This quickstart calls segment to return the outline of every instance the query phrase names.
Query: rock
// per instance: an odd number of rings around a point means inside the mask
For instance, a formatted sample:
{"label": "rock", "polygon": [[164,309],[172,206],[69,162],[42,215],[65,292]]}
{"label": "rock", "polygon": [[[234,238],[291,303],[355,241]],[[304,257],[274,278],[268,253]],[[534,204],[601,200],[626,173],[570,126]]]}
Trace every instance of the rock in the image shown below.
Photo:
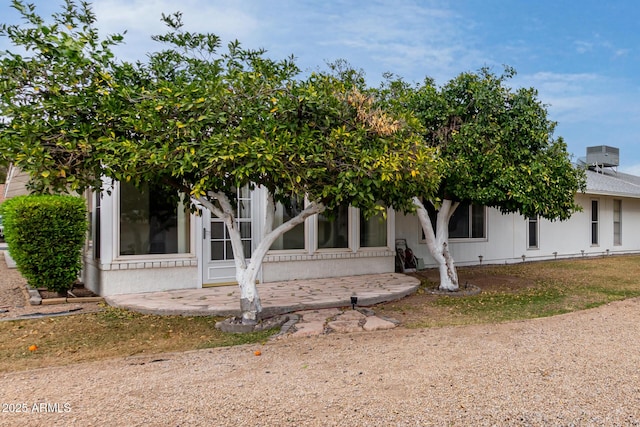
{"label": "rock", "polygon": [[368,316],[365,323],[362,328],[366,331],[371,331],[391,329],[395,328],[397,325],[392,322],[388,321],[375,316]]}
{"label": "rock", "polygon": [[363,331],[359,320],[336,320],[328,323],[327,326],[334,331],[340,333],[346,333]]}
{"label": "rock", "polygon": [[296,331],[290,334],[289,336],[294,337],[304,337],[322,335],[324,332],[324,320],[321,321],[305,322],[296,323],[295,327]]}
{"label": "rock", "polygon": [[215,327],[223,332],[232,333],[245,333],[262,331],[282,326],[288,320],[288,316],[278,316],[271,318],[265,319],[255,325],[247,324],[243,324],[241,318],[237,318],[235,317],[226,319],[216,323]]}

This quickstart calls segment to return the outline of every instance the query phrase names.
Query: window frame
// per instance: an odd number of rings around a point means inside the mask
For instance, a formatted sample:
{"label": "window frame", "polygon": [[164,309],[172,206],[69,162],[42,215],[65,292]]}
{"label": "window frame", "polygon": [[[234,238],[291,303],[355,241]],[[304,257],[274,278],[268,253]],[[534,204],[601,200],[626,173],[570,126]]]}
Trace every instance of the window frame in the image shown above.
{"label": "window frame", "polygon": [[333,247],[319,248],[319,216],[322,214],[313,214],[312,225],[314,229],[313,236],[314,236],[312,244],[314,251],[319,253],[336,252],[353,252],[357,250],[357,246],[353,245],[358,243],[353,241],[354,227],[356,222],[354,219],[354,211],[356,209],[349,205],[347,208],[347,247]]}
{"label": "window frame", "polygon": [[[254,228],[254,204],[253,191],[247,186],[236,189],[235,222],[241,233],[241,243],[245,249],[245,242],[249,241],[249,256],[245,253],[245,259],[250,260],[254,250],[254,238],[256,231]],[[209,252],[209,259],[207,262],[223,262],[234,261],[233,249],[227,246],[232,244],[228,229],[224,223],[224,220],[211,213],[209,219],[210,223],[209,228],[210,233],[206,244],[210,245]],[[223,243],[221,252],[225,255],[223,259],[212,259],[213,255],[213,250],[211,246],[213,242]],[[213,238],[213,223],[220,224],[222,229],[222,237],[218,238]],[[249,224],[250,237],[242,237],[242,224]],[[248,208],[241,207],[244,202],[248,202]],[[249,216],[241,216],[241,212],[248,212]],[[230,253],[232,257],[226,257]]]}
{"label": "window frame", "polygon": [[[539,215],[530,216],[526,217],[527,229],[527,250],[536,250],[540,248],[540,219]],[[531,225],[535,223],[535,245],[531,245]]]}
{"label": "window frame", "polygon": [[[471,236],[473,235],[473,206],[482,208],[483,219],[482,223],[483,231],[483,237],[455,237],[451,237],[451,233],[449,230],[449,242],[484,242],[488,241],[488,211],[487,206],[469,203],[467,207],[468,208],[469,234]],[[425,209],[427,210],[435,232],[436,226],[431,216],[431,212],[435,209],[429,201],[425,201]],[[426,237],[421,226],[420,227],[420,234],[419,243],[426,243]],[[461,206],[459,205],[454,213],[455,214]]]}
{"label": "window frame", "polygon": [[390,242],[392,238],[390,227],[391,223],[395,224],[394,217],[391,210],[387,206],[386,208],[385,229],[386,233],[385,238],[386,244],[382,246],[362,246],[362,224],[363,216],[360,209],[356,209],[355,216],[355,228],[354,233],[356,236],[356,244],[357,250],[366,251],[370,251],[386,249],[390,248]]}
{"label": "window frame", "polygon": [[[600,238],[599,240],[600,230],[599,224],[600,216],[599,212],[600,210],[600,206],[599,199],[591,199],[590,220],[590,229],[591,239],[590,239],[592,247],[598,247],[600,244]],[[594,217],[594,211],[595,213],[595,220]],[[593,242],[595,237],[595,243]],[[595,205],[595,211],[594,208],[594,203]]]}
{"label": "window frame", "polygon": [[120,240],[121,228],[120,220],[121,214],[121,182],[114,182],[112,195],[113,199],[113,210],[114,214],[112,220],[113,233],[112,238],[112,262],[125,261],[151,261],[174,260],[180,260],[193,259],[196,255],[195,222],[193,216],[190,212],[185,213],[189,218],[189,224],[187,232],[189,235],[189,251],[182,253],[152,254],[126,255],[121,255],[121,238]]}
{"label": "window frame", "polygon": [[[305,254],[309,252],[310,242],[310,231],[311,223],[310,221],[311,217],[307,217],[302,224],[304,229],[304,247],[296,249],[274,249],[270,248],[267,252],[268,255],[276,255],[280,254],[284,255],[291,254]],[[305,197],[304,199],[303,208],[307,207],[309,203],[308,199]],[[275,222],[273,228],[277,228]],[[312,215],[313,218],[317,215]]]}
{"label": "window frame", "polygon": [[[347,225],[347,247],[342,247],[322,248],[318,247],[319,240],[318,236],[319,230],[318,224],[319,214],[315,214],[307,218],[304,223],[305,243],[304,249],[269,249],[267,255],[296,255],[306,254],[311,255],[315,253],[321,254],[326,253],[368,252],[384,250],[392,250],[390,244],[393,240],[394,234],[393,226],[395,217],[393,209],[386,207],[386,238],[387,244],[384,246],[361,246],[360,224],[360,209],[354,207],[349,205],[347,211],[348,224]],[[309,204],[308,200],[305,197],[305,207]]]}

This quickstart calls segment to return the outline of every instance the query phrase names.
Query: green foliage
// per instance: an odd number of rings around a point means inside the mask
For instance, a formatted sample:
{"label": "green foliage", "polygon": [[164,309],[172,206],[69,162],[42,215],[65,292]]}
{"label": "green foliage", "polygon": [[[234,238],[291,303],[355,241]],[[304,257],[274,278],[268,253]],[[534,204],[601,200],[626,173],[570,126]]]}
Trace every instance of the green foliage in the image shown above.
{"label": "green foliage", "polygon": [[14,0],[11,5],[23,15],[24,23],[20,25],[0,25],[0,37],[5,37],[24,54],[8,51],[0,52],[0,154],[0,160],[10,161],[31,175],[31,189],[37,192],[80,190],[89,185],[99,185],[100,173],[100,152],[95,145],[97,138],[106,130],[96,123],[103,107],[102,95],[110,90],[111,80],[109,70],[113,56],[109,48],[122,40],[120,35],[109,36],[102,41],[93,25],[96,19],[86,2],[77,7],[75,2],[67,0],[59,13],[54,14],[52,22],[48,23],[35,13],[35,6]]}
{"label": "green foliage", "polygon": [[585,172],[573,166],[562,138],[553,139],[554,123],[548,119],[546,108],[537,98],[537,91],[531,88],[511,89],[506,83],[516,73],[508,67],[503,75],[498,76],[483,68],[477,73],[463,73],[440,88],[435,87],[431,79],[418,88],[402,87],[401,98],[423,124],[423,139],[430,145],[439,148],[441,157],[445,163],[438,198],[479,204],[498,208],[504,213],[518,212],[526,216],[538,215],[551,220],[566,220],[580,207],[575,204],[575,193],[585,189]]}
{"label": "green foliage", "polygon": [[266,58],[261,51],[244,50],[238,42],[230,43],[226,52],[220,53],[216,36],[183,32],[179,14],[164,19],[172,31],[153,38],[169,45],[167,49],[150,55],[148,64],[124,64],[114,69],[114,81],[119,82],[107,96],[109,105],[117,106],[117,113],[109,113],[104,121],[112,131],[100,138],[100,143],[111,148],[102,160],[108,174],[121,181],[141,182],[155,180],[169,184],[194,198],[210,198],[210,192],[223,192],[232,200],[236,197],[235,189],[248,185],[260,185],[268,189],[278,201],[286,201],[296,195],[305,195],[310,201],[322,203],[330,210],[341,204],[350,204],[372,212],[378,199],[392,206],[408,207],[410,198],[394,184],[412,172],[421,171],[423,187],[434,189],[437,182],[433,149],[424,146],[412,130],[378,107],[357,77],[358,73],[344,64],[327,72],[315,72],[304,80],[295,79],[299,71],[292,59],[277,61]]}
{"label": "green foliage", "polygon": [[87,228],[86,211],[84,200],[78,197],[41,195],[43,196],[20,196],[6,200],[0,207],[5,229],[5,238],[19,270],[32,287],[45,287],[52,291],[63,292],[71,288],[76,280],[81,267],[81,251],[86,235]]}
{"label": "green foliage", "polygon": [[[25,26],[0,26],[0,36],[6,36],[17,46],[27,47],[30,57],[8,52],[2,58],[0,116],[7,117],[0,153],[31,174],[33,188],[39,191],[77,189],[90,185],[100,189],[100,175],[135,184],[154,182],[182,191],[187,197],[215,199],[212,193],[223,193],[234,200],[236,187],[264,185],[280,202],[301,194],[330,208],[349,203],[371,214],[377,200],[400,209],[411,209],[409,189],[428,193],[436,187],[438,176],[434,149],[424,146],[416,134],[398,114],[382,110],[365,87],[363,75],[343,62],[333,64],[327,72],[317,72],[305,79],[298,79],[299,70],[292,58],[272,61],[260,50],[245,50],[236,40],[222,52],[217,35],[184,32],[180,13],[162,17],[169,31],[154,37],[165,49],[149,53],[147,62],[128,63],[115,61],[109,48],[122,40],[120,34],[101,40],[93,26],[95,19],[87,5],[78,8],[71,2],[47,25],[31,8],[16,0],[13,6],[25,15]],[[406,177],[417,178],[414,187],[394,185]]]}

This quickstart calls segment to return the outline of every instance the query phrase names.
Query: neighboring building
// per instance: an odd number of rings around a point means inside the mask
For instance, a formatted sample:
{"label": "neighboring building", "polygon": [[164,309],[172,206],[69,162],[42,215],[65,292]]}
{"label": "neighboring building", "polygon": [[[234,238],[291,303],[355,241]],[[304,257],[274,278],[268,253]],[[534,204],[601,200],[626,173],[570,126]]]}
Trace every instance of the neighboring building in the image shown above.
{"label": "neighboring building", "polygon": [[[167,203],[160,189],[148,188],[141,192],[129,185],[116,183],[110,193],[94,194],[87,197],[91,221],[91,231],[85,255],[84,281],[87,287],[102,295],[194,288],[235,282],[235,273],[229,240],[222,222],[203,209],[201,215],[185,213],[183,207]],[[515,214],[503,215],[497,210],[478,206],[459,206],[452,219],[450,229],[450,250],[458,265],[519,262],[534,260],[640,252],[640,177],[615,172],[614,165],[595,161],[597,165],[587,171],[587,192],[576,196],[576,202],[584,208],[566,222],[552,222],[535,217],[527,218]],[[263,282],[388,272],[395,271],[395,239],[403,239],[427,268],[435,265],[428,252],[417,216],[389,213],[386,219],[379,217],[365,220],[356,208],[341,209],[332,222],[321,216],[313,216],[278,240],[264,261],[259,279]],[[262,234],[266,194],[259,188],[252,192],[240,191],[238,199],[239,221],[248,256]],[[279,206],[276,217],[284,220],[294,213]]]}
{"label": "neighboring building", "polygon": [[8,169],[3,194],[4,198],[10,198],[15,196],[28,194],[28,189],[27,191],[26,185],[29,179],[29,175],[21,171],[12,165],[10,165]]}

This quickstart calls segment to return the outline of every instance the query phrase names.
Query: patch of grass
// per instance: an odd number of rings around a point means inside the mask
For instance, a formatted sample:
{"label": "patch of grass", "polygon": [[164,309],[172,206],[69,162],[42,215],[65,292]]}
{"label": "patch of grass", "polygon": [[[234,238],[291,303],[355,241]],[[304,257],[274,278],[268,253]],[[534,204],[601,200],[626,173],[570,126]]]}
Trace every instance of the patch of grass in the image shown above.
{"label": "patch of grass", "polygon": [[534,288],[519,292],[510,293],[500,292],[482,293],[476,296],[465,298],[439,298],[434,304],[449,307],[453,307],[457,310],[463,311],[480,319],[485,318],[494,321],[501,321],[524,318],[536,317],[557,313],[556,307],[560,306],[565,296],[559,289],[551,288]]}
{"label": "patch of grass", "polygon": [[[384,304],[385,315],[398,318],[406,327],[426,327],[499,322],[549,316],[596,307],[613,301],[640,296],[640,256],[610,256],[609,257],[512,264],[504,266],[465,267],[458,270],[460,282],[478,285],[483,291],[480,295],[465,297],[437,296],[422,292],[398,302]],[[420,273],[423,288],[433,288],[437,281],[437,271],[428,270]]]}
{"label": "patch of grass", "polygon": [[[222,318],[146,315],[116,308],[106,307],[104,311],[96,313],[28,320],[0,322],[0,372],[12,371],[98,360],[107,358],[188,350],[264,342],[271,335],[278,331],[273,330],[247,334],[228,334],[215,329],[215,323]],[[28,350],[31,345],[37,345],[37,351]]]}

